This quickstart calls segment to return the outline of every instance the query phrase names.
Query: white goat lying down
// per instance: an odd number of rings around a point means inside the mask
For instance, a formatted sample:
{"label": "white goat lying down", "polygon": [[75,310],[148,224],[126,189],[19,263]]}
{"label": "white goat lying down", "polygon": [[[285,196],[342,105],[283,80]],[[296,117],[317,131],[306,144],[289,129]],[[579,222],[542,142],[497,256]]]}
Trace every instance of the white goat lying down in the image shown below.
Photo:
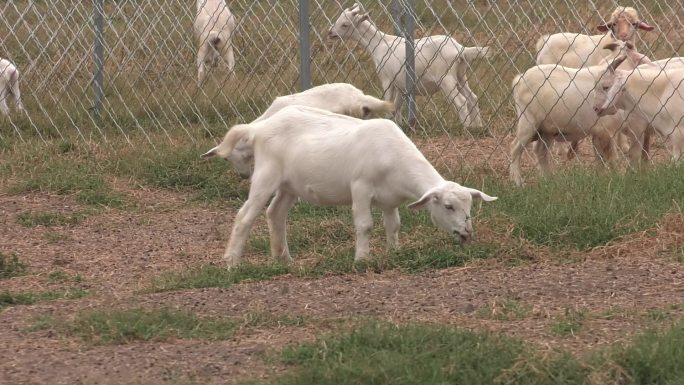
{"label": "white goat lying down", "polygon": [[[536,64],[556,64],[567,67],[578,68],[589,66],[600,65],[610,62],[619,55],[619,50],[610,51],[602,49],[606,44],[617,42],[629,42],[634,45],[637,30],[652,31],[653,27],[642,21],[635,8],[618,6],[613,12],[607,22],[597,26],[598,30],[605,33],[596,35],[588,35],[576,33],[557,33],[540,37],[536,43],[537,55]],[[568,151],[566,157],[571,158],[577,153],[578,142],[574,141]],[[646,136],[644,146],[644,159],[648,158],[649,140]]]}
{"label": "white goat lying down", "polygon": [[394,122],[384,119],[361,120],[306,106],[288,106],[267,119],[231,128],[220,145],[207,152],[203,157],[216,156],[226,158],[238,142],[245,140],[255,149],[255,168],[247,201],[238,212],[224,258],[230,266],[239,263],[252,223],[271,197],[275,194],[266,212],[271,238],[271,255],[286,261],[291,260],[286,238],[286,218],[288,210],[298,198],[315,204],[332,206],[351,205],[356,233],[355,261],[365,259],[369,253],[369,239],[372,228],[371,205],[382,209],[388,248],[397,247],[400,221],[398,207],[407,200],[416,200],[408,207],[429,209],[434,225],[456,236],[457,241],[466,241],[472,238],[473,232],[470,214],[473,198],[491,202],[496,199],[478,190],[465,187],[442,178],[411,141]]}
{"label": "white goat lying down", "polygon": [[609,116],[616,113],[620,109],[627,111],[632,111],[650,123],[656,131],[671,141],[672,149],[672,160],[679,160],[684,153],[684,70],[681,66],[682,58],[665,59],[661,62],[669,61],[680,64],[675,68],[670,68],[657,65],[644,65],[633,71],[628,71],[616,69],[626,57],[620,57],[604,68],[597,83],[594,109],[599,116]]}
{"label": "white goat lying down", "polygon": [[[417,95],[432,95],[441,89],[457,110],[461,122],[465,127],[482,126],[482,122],[476,96],[468,85],[466,74],[470,62],[478,58],[487,56],[488,47],[465,47],[449,36],[437,35],[415,40],[415,55],[416,91]],[[407,92],[405,62],[405,38],[387,34],[377,29],[369,20],[368,14],[364,13],[361,5],[357,3],[351,8],[345,9],[328,32],[328,37],[354,41],[367,50],[372,57],[385,93],[385,99],[395,102],[395,117],[400,115],[402,103],[402,94]]]}
{"label": "white goat lying down", "polygon": [[11,96],[14,100],[17,111],[22,112],[24,109],[23,105],[21,101],[21,96],[19,86],[19,78],[20,74],[16,67],[8,59],[0,59],[0,111],[3,115],[8,116],[10,112],[9,108],[7,104],[7,99]]}
{"label": "white goat lying down", "polygon": [[[393,104],[365,94],[361,90],[350,84],[344,83],[332,83],[317,86],[302,92],[284,96],[277,97],[261,116],[252,122],[257,122],[267,118],[287,106],[298,105],[314,107],[341,114],[358,118],[383,117],[390,114],[393,110]],[[231,162],[236,171],[244,178],[248,178],[252,172],[253,149],[243,141],[238,143],[227,159]]]}
{"label": "white goat lying down", "polygon": [[199,40],[199,46],[197,54],[198,78],[198,82],[201,86],[206,77],[207,67],[216,67],[222,59],[223,60],[231,76],[234,76],[235,59],[233,50],[232,39],[236,29],[236,22],[235,18],[227,6],[224,0],[197,0],[197,12],[194,24],[194,28],[196,36]]}

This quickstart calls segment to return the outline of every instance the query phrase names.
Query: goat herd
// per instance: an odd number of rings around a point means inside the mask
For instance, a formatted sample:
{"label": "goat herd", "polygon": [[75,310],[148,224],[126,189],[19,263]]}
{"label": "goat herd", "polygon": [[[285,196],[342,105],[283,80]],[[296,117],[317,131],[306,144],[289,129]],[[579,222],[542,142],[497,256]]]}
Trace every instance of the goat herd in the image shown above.
{"label": "goat herd", "polygon": [[[471,207],[474,200],[491,201],[498,199],[483,192],[443,179],[412,142],[392,120],[367,118],[400,115],[403,96],[407,90],[405,66],[405,42],[403,38],[383,33],[371,22],[359,3],[342,12],[328,32],[328,37],[356,42],[370,53],[385,94],[385,101],[366,94],[352,85],[343,83],[325,84],[297,94],[278,97],[260,117],[248,124],[238,124],[230,129],[221,143],[202,156],[218,156],[229,160],[243,177],[252,177],[248,198],[237,214],[224,258],[229,266],[239,263],[252,224],[264,206],[270,201],[266,213],[273,257],[287,261],[291,260],[286,238],[286,219],[288,211],[298,198],[320,205],[351,205],[356,233],[355,260],[367,259],[372,225],[371,205],[382,211],[388,249],[398,245],[399,205],[412,199],[411,208],[428,210],[435,225],[463,243],[472,238]],[[571,141],[568,157],[574,154],[580,139],[590,136],[597,156],[613,163],[618,145],[626,151],[633,167],[647,157],[651,132],[656,131],[670,142],[673,159],[680,158],[684,149],[684,96],[677,91],[684,82],[684,57],[652,61],[635,49],[636,30],[652,31],[632,7],[617,7],[606,23],[597,27],[603,34],[591,36],[574,33],[559,33],[541,36],[537,43],[537,64],[513,79],[513,97],[518,119],[516,133],[511,146],[510,177],[520,186],[523,182],[518,162],[527,143],[535,142],[534,151],[541,174],[549,173],[549,152],[555,141]],[[483,126],[476,95],[469,87],[466,74],[470,62],[490,56],[489,47],[464,47],[448,35],[436,35],[415,40],[416,91],[418,95],[431,95],[441,90],[457,111],[464,127]],[[223,0],[197,0],[197,14],[194,26],[200,45],[197,53],[198,83],[204,83],[209,68],[223,62],[233,77],[235,61],[232,42],[237,23]],[[7,114],[6,96],[12,95],[21,109],[17,69],[4,58],[0,63],[0,112]]]}

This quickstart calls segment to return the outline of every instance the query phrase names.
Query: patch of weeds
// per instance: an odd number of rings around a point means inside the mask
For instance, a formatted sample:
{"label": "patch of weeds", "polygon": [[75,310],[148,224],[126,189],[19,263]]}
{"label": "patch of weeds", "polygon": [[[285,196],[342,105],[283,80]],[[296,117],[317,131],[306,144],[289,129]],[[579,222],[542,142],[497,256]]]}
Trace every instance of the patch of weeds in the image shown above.
{"label": "patch of weeds", "polygon": [[562,337],[577,334],[583,327],[583,321],[585,321],[588,315],[586,311],[582,309],[575,309],[565,308],[565,314],[561,319],[557,320],[549,325],[549,328],[551,332]]}
{"label": "patch of weeds", "polygon": [[48,279],[51,283],[64,282],[68,280],[69,280],[69,275],[67,274],[62,271],[53,271],[49,273],[48,274]]}
{"label": "patch of weeds", "polygon": [[[503,185],[500,181],[492,180],[494,193],[500,198],[496,203],[496,210],[486,210],[487,215],[502,216],[514,224],[514,233],[537,244],[552,246],[570,246],[582,250],[605,244],[622,236],[653,227],[662,216],[670,210],[684,205],[684,178],[680,178],[684,170],[684,166],[671,165],[652,168],[645,172],[631,172],[624,174],[602,173],[578,167],[566,172],[560,172],[526,187],[511,189],[511,185]],[[653,196],[663,197],[656,200]]]}
{"label": "patch of weeds", "polygon": [[194,268],[180,272],[167,274],[153,280],[151,287],[145,290],[151,292],[158,292],[197,288],[218,287],[228,287],[244,281],[256,281],[269,279],[273,277],[290,273],[290,267],[280,264],[258,265],[246,263],[242,263],[230,269],[213,265],[207,265]]}
{"label": "patch of weeds", "polygon": [[483,306],[477,310],[476,315],[480,318],[500,320],[513,320],[525,318],[529,312],[529,307],[514,299],[508,298],[499,298],[492,302],[492,304]]}
{"label": "patch of weeds", "polygon": [[96,310],[81,313],[67,328],[68,333],[81,337],[85,341],[96,344],[123,344],[138,340],[149,341],[163,341],[173,338],[190,339],[221,340],[229,338],[242,329],[257,327],[301,326],[305,320],[301,317],[276,316],[271,314],[261,313],[247,314],[240,318],[197,317],[192,313],[165,307],[157,309],[146,309],[138,308],[118,310]]}
{"label": "patch of weeds", "polygon": [[684,365],[680,364],[684,361],[684,322],[680,322],[668,330],[663,331],[651,330],[635,337],[629,344],[613,347],[600,355],[604,365],[598,368],[618,368],[602,375],[610,380],[603,383],[625,383],[616,380],[629,379],[629,383],[638,385],[655,384],[681,384],[684,377]]}
{"label": "patch of weeds", "polygon": [[208,202],[217,201],[238,200],[244,198],[248,189],[248,181],[242,181],[232,169],[231,163],[218,159],[200,159],[200,155],[210,148],[173,148],[169,147],[152,152],[142,154],[138,152],[131,153],[118,161],[116,165],[116,173],[123,175],[132,176],[153,186],[180,191],[188,191],[195,192],[197,200]]}
{"label": "patch of weeds", "polygon": [[33,170],[24,180],[13,188],[13,192],[52,192],[65,195],[74,194],[78,202],[89,205],[110,207],[117,208],[123,206],[123,200],[121,196],[112,192],[103,177],[101,171],[83,163],[72,160],[54,159]]}
{"label": "patch of weeds", "polygon": [[31,293],[32,292],[24,293],[13,293],[6,291],[0,293],[0,310],[8,306],[21,305],[29,305],[41,302],[62,299],[77,299],[82,298],[88,294],[87,290],[77,289],[71,289],[61,292],[51,291],[47,292]]}
{"label": "patch of weeds", "polygon": [[18,214],[16,217],[17,223],[18,223],[25,227],[47,226],[45,227],[53,226],[74,225],[80,223],[85,217],[84,213],[67,214],[58,212],[36,212],[26,211]]}
{"label": "patch of weeds", "polygon": [[54,316],[50,314],[43,314],[37,316],[33,318],[31,324],[27,329],[28,332],[34,332],[53,329],[61,324],[59,320]]}
{"label": "patch of weeds", "polygon": [[49,231],[51,232],[46,232],[44,236],[46,241],[51,244],[58,243],[68,240],[70,238],[66,235],[61,233],[55,232]]}
{"label": "patch of weeds", "polygon": [[684,245],[680,244],[676,244],[668,248],[659,252],[658,255],[670,258],[675,262],[684,264]]}
{"label": "patch of weeds", "polygon": [[363,324],[348,333],[320,338],[315,342],[283,349],[280,358],[281,362],[297,368],[272,382],[278,384],[432,384],[438,383],[479,384],[492,384],[504,369],[511,367],[524,351],[522,344],[516,340],[492,334],[474,332],[441,326],[417,324],[400,326],[370,321]]}
{"label": "patch of weeds", "polygon": [[57,144],[57,152],[61,154],[64,154],[72,152],[76,149],[76,145],[74,143],[66,141],[62,141]]}
{"label": "patch of weeds", "polygon": [[598,319],[599,318],[607,320],[612,320],[622,318],[626,316],[627,312],[627,310],[620,306],[612,306],[607,310],[599,314],[598,315]]}
{"label": "patch of weeds", "polygon": [[10,278],[17,276],[25,275],[27,270],[27,265],[20,261],[16,254],[12,253],[8,255],[0,252],[0,279]]}

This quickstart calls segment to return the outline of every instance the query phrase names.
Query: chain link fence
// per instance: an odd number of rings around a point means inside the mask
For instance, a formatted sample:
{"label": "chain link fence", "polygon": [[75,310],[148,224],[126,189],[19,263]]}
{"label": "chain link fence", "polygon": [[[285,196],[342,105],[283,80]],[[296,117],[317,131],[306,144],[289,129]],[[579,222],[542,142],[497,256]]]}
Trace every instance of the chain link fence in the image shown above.
{"label": "chain link fence", "polygon": [[[236,59],[235,76],[231,78],[221,66],[211,72],[205,84],[198,87],[196,60],[198,43],[192,29],[196,8],[195,0],[127,0],[95,1],[57,0],[53,1],[21,0],[0,2],[2,36],[0,56],[13,62],[22,74],[20,82],[26,114],[12,114],[1,123],[0,138],[66,138],[105,143],[122,139],[132,144],[158,145],[171,140],[192,143],[209,138],[218,140],[233,123],[252,121],[277,97],[299,91],[304,83],[348,82],[379,98],[385,92],[376,74],[375,65],[365,49],[350,42],[328,39],[327,32],[343,10],[354,4],[332,0],[237,0],[227,2],[238,23],[233,41]],[[535,64],[535,42],[543,34],[567,31],[596,35],[595,28],[619,5],[634,6],[655,31],[638,33],[637,44],[639,51],[654,59],[683,55],[684,7],[681,0],[638,0],[629,5],[612,1],[454,0],[420,1],[407,0],[365,1],[363,5],[373,23],[385,33],[401,34],[409,11],[415,24],[414,37],[448,34],[465,46],[490,46],[490,57],[471,61],[467,81],[479,99],[478,103],[484,124],[479,128],[464,128],[453,106],[442,93],[416,98],[415,132],[402,125],[436,166],[454,173],[504,174],[510,162],[508,152],[517,117],[511,97],[511,79]],[[656,159],[668,156],[661,139],[652,149]],[[593,159],[590,145],[586,145],[580,158]],[[97,61],[98,49],[102,49],[103,62]],[[302,63],[301,56],[311,59]]]}

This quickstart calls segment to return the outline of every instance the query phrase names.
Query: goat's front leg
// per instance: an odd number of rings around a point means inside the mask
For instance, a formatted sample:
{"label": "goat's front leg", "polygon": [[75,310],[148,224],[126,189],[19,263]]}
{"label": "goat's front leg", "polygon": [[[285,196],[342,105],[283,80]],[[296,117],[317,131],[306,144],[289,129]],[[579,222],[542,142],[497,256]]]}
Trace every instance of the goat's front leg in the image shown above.
{"label": "goat's front leg", "polygon": [[256,218],[278,187],[279,181],[278,176],[267,171],[265,172],[257,170],[253,177],[248,198],[239,211],[235,219],[234,224],[230,238],[224,254],[224,258],[228,266],[234,266],[240,263],[241,258],[246,241],[250,230]]}
{"label": "goat's front leg", "polygon": [[[8,116],[10,111],[9,112],[9,108],[7,104],[7,99],[9,95],[9,94],[6,89],[3,89],[1,90],[0,91],[0,111],[4,116]],[[4,84],[3,87],[4,88]]]}
{"label": "goat's front leg", "polygon": [[207,53],[208,55],[207,49],[207,45],[203,43],[198,50],[197,56],[198,78],[198,86],[201,87],[206,79],[206,67],[205,60]]}
{"label": "goat's front leg", "polygon": [[384,226],[386,234],[387,246],[388,250],[392,250],[397,248],[399,243],[398,239],[398,235],[400,227],[400,220],[399,211],[397,207],[393,208],[383,208],[383,218]]}
{"label": "goat's front leg", "polygon": [[271,255],[275,258],[287,263],[292,261],[289,251],[286,234],[286,220],[288,211],[296,201],[297,196],[279,190],[269,206],[266,213],[271,239]]}
{"label": "goat's front leg", "polygon": [[370,243],[370,235],[372,230],[373,222],[371,211],[371,196],[370,189],[366,186],[362,184],[352,185],[351,191],[352,195],[352,212],[356,235],[355,261],[368,259]]}
{"label": "goat's front leg", "polygon": [[229,74],[230,79],[234,79],[236,78],[235,69],[235,61],[234,52],[232,44],[228,44],[228,45],[225,49],[227,50],[226,51],[224,55],[224,60],[226,64]]}

